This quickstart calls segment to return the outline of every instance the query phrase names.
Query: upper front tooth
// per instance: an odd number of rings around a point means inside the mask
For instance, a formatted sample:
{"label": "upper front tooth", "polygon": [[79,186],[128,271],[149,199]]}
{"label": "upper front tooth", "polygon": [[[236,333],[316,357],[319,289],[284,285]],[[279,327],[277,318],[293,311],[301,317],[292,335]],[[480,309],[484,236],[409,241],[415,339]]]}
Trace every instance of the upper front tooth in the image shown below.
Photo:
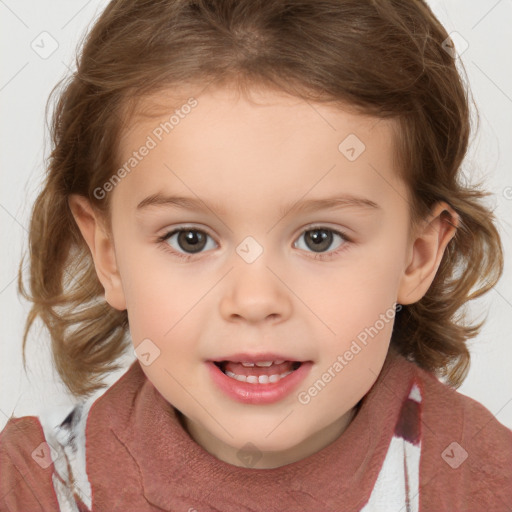
{"label": "upper front tooth", "polygon": [[271,366],[273,362],[271,361],[265,361],[261,362],[255,362],[256,366],[263,367],[267,367]]}
{"label": "upper front tooth", "polygon": [[242,366],[247,367],[254,367],[255,364],[251,362],[241,362]]}

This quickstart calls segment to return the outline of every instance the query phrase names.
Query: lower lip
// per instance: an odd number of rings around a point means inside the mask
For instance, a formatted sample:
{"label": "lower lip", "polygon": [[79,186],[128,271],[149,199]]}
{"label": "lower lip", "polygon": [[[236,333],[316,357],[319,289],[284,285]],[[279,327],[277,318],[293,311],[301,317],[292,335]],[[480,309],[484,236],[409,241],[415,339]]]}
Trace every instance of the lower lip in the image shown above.
{"label": "lower lip", "polygon": [[277,402],[281,400],[291,393],[305,378],[311,369],[312,363],[308,362],[302,363],[299,368],[277,382],[265,384],[252,384],[239,381],[226,375],[212,361],[207,361],[207,365],[211,374],[213,380],[220,389],[222,391],[231,398],[237,401],[248,404],[269,404]]}

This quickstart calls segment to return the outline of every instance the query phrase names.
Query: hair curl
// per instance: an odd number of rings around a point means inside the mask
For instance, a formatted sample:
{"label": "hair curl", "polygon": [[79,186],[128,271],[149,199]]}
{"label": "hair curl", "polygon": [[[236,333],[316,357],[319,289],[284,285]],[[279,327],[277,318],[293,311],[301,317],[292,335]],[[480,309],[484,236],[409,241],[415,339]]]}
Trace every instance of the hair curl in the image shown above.
{"label": "hair curl", "polygon": [[52,98],[58,93],[50,128],[52,143],[44,185],[34,205],[29,228],[29,294],[22,281],[23,258],[19,268],[18,285],[20,293],[32,303],[23,336],[23,363],[28,332],[38,316],[50,331],[54,364],[64,383],[75,396],[86,396],[105,386],[100,377],[119,366],[113,363],[127,347],[128,312],[115,310],[104,300],[104,291],[96,275],[93,260],[70,211],[68,200],[70,193],[85,196],[97,211],[109,218],[109,198],[97,199],[93,192],[113,175],[120,162],[116,154],[120,137],[137,102],[148,95],[185,84],[237,84],[246,91],[258,84],[312,101],[348,103],[362,113],[397,120],[397,170],[411,193],[411,223],[423,218],[437,201],[446,201],[460,216],[460,225],[447,248],[432,285],[420,301],[403,307],[396,316],[392,342],[401,354],[458,387],[466,375],[470,357],[465,341],[477,335],[482,324],[468,325],[459,309],[469,300],[480,296],[494,286],[503,272],[502,246],[492,213],[480,200],[488,194],[475,187],[467,187],[458,176],[467,149],[470,126],[468,95],[453,58],[442,46],[449,36],[423,0],[115,0],[110,3],[89,32],[76,59],[76,72],[55,87],[47,103],[47,116]]}

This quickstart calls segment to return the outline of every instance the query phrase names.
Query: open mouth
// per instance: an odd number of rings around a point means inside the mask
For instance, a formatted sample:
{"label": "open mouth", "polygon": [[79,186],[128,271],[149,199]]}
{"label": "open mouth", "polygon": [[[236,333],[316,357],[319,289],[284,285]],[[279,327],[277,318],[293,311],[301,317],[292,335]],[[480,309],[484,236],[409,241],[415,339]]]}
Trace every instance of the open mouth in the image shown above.
{"label": "open mouth", "polygon": [[278,360],[276,361],[244,362],[220,361],[214,361],[214,364],[227,376],[239,381],[254,384],[265,384],[276,383],[298,369],[302,364],[302,362],[296,361],[290,361]]}

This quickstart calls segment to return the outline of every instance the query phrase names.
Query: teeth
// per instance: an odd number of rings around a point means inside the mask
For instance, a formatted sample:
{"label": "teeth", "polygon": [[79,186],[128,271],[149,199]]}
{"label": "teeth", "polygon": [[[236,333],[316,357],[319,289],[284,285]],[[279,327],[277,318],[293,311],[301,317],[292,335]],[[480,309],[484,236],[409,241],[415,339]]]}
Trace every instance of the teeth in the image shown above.
{"label": "teeth", "polygon": [[292,371],[285,372],[281,374],[266,375],[262,375],[258,377],[256,376],[248,376],[233,374],[235,373],[226,370],[225,374],[230,377],[242,382],[247,382],[253,384],[264,384],[273,383],[277,382],[291,373]]}
{"label": "teeth", "polygon": [[256,362],[256,366],[261,367],[269,367],[274,363],[271,361],[266,361],[264,362]]}
{"label": "teeth", "polygon": [[270,367],[272,364],[276,365],[281,364],[285,362],[284,360],[278,360],[274,361],[263,361],[254,363],[252,362],[241,362],[242,366],[247,367],[255,367],[253,366],[262,367]]}

